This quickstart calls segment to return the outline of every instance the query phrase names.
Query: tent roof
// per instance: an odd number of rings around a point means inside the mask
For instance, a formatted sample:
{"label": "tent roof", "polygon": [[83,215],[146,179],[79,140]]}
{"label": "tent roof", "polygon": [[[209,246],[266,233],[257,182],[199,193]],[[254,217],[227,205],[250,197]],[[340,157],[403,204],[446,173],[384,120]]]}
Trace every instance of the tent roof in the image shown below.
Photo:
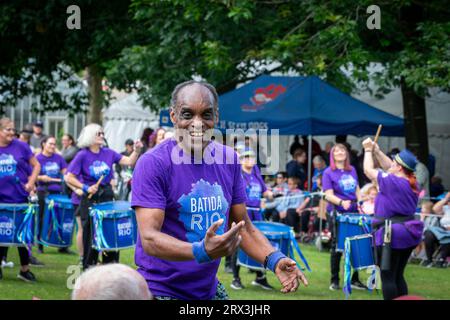
{"label": "tent roof", "polygon": [[108,121],[109,120],[127,120],[146,121],[150,121],[158,116],[148,109],[143,107],[141,103],[138,101],[139,97],[137,93],[133,93],[128,95],[124,98],[114,102],[104,111],[104,119]]}

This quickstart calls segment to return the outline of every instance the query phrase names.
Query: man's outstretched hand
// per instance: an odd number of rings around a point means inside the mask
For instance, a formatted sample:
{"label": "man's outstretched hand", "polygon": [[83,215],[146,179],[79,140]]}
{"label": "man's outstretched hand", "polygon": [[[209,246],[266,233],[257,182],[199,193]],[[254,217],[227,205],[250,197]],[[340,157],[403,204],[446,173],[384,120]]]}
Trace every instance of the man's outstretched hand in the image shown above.
{"label": "man's outstretched hand", "polygon": [[305,276],[301,270],[297,267],[296,262],[289,258],[282,258],[278,263],[275,270],[276,275],[283,287],[280,291],[284,293],[295,292],[299,285],[300,281],[306,286],[308,286],[308,282]]}

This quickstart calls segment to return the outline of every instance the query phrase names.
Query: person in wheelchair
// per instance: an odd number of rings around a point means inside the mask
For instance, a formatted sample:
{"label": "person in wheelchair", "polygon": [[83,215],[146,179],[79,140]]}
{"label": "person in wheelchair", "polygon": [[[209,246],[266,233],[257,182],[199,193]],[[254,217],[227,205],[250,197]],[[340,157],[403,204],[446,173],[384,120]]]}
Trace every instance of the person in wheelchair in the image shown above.
{"label": "person in wheelchair", "polygon": [[[432,210],[438,215],[442,215],[439,226],[433,226],[427,229],[424,234],[425,249],[427,258],[424,266],[430,267],[434,266],[439,267],[445,267],[446,258],[450,256],[450,207],[449,203],[450,199],[450,192],[448,192],[445,197],[445,198],[435,204]],[[435,263],[433,263],[433,254],[438,244],[440,246]]]}

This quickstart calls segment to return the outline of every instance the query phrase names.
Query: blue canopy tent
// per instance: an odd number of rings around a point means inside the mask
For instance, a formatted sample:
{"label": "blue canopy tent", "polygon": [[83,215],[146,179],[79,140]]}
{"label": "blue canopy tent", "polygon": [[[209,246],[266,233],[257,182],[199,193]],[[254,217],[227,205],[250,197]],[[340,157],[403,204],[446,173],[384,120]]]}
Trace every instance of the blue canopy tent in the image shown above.
{"label": "blue canopy tent", "polygon": [[[313,135],[375,135],[379,124],[383,125],[382,136],[404,136],[404,123],[403,119],[378,109],[358,100],[330,85],[316,76],[300,77],[274,76],[262,75],[254,80],[233,91],[220,95],[219,100],[219,123],[217,128],[223,131],[227,129],[267,129],[269,135],[271,129],[278,129],[280,135],[309,135],[308,168],[311,168],[311,141]],[[160,126],[171,126],[168,109],[160,112]],[[312,174],[308,171],[308,182]]]}
{"label": "blue canopy tent", "polygon": [[[340,135],[347,134],[360,136],[365,135],[373,135],[376,131],[379,124],[383,125],[382,136],[404,136],[404,124],[402,119],[373,107],[346,94],[315,76],[303,77],[280,77],[263,75],[241,87],[218,97],[220,112],[218,129],[222,130],[231,129],[269,129],[278,129],[280,135]],[[166,109],[165,110],[160,113],[160,125],[165,126],[172,126]]]}

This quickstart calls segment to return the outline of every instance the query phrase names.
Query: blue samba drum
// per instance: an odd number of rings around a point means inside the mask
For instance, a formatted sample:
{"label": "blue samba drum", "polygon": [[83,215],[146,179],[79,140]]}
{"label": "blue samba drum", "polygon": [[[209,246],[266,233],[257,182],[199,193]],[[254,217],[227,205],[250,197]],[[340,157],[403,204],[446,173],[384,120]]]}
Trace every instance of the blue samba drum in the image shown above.
{"label": "blue samba drum", "polygon": [[361,214],[351,214],[344,214],[336,216],[337,226],[337,244],[336,251],[344,251],[345,238],[349,237],[353,237],[358,235],[367,234],[371,232],[371,217],[367,215]]}
{"label": "blue samba drum", "polygon": [[367,268],[375,266],[374,260],[373,243],[372,244],[373,239],[372,235],[368,234],[358,235],[359,236],[349,237],[348,239],[350,243],[350,259],[352,267],[357,270],[367,269]]}
{"label": "blue samba drum", "polygon": [[[267,237],[267,238],[275,249],[279,250],[287,256],[290,256],[290,252],[291,228],[285,224],[270,222],[256,221],[252,223]],[[238,259],[237,263],[250,269],[257,270],[264,270],[264,266],[251,258],[242,250],[240,248],[238,254]]]}
{"label": "blue samba drum", "polygon": [[72,242],[74,227],[74,207],[69,196],[56,194],[54,195],[49,195],[45,200],[45,209],[42,221],[41,231],[39,240],[42,244],[53,247],[67,247],[71,246]]}
{"label": "blue samba drum", "polygon": [[93,233],[93,246],[96,250],[103,251],[115,251],[128,248],[131,248],[135,246],[137,237],[137,226],[135,213],[128,201],[112,201],[93,205],[90,209],[90,216],[92,217],[93,225],[92,231]]}
{"label": "blue samba drum", "polygon": [[8,204],[2,203],[0,206],[0,246],[31,246],[35,244],[37,205],[35,204]]}

